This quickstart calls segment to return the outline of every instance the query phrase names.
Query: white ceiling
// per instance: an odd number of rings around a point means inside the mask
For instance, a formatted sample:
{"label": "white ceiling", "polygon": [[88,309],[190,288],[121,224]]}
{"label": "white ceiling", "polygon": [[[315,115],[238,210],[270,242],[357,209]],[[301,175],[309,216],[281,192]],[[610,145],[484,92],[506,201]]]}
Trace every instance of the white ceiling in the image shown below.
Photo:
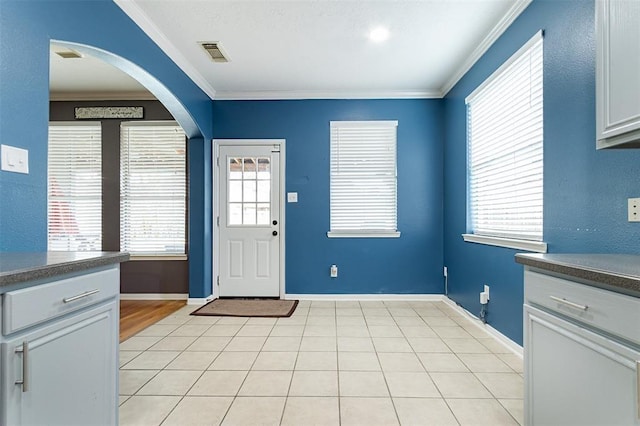
{"label": "white ceiling", "polygon": [[[208,0],[114,0],[212,99],[398,98],[443,96],[532,0]],[[87,79],[79,78],[76,72],[96,76],[91,64],[79,71],[58,71],[52,61],[52,89],[70,92],[81,91],[74,84],[90,84]],[[140,91],[129,81],[108,78],[101,73],[95,90],[106,92],[112,89],[119,92]],[[198,43],[218,41],[231,62],[214,63]],[[381,44],[369,41],[368,34],[376,26],[386,26],[390,32],[390,38]],[[70,59],[61,62],[85,61]]]}
{"label": "white ceiling", "polygon": [[80,58],[64,59],[54,52],[70,52],[67,48],[51,42],[50,55],[50,100],[128,100],[153,99],[152,95],[142,85],[125,73],[111,65],[99,59],[86,55]]}

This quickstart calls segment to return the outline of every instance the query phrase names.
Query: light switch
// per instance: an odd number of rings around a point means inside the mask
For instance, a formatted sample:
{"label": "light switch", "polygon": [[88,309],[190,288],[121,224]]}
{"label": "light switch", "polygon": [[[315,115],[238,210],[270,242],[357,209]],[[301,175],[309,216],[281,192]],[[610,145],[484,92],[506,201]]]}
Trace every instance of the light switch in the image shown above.
{"label": "light switch", "polygon": [[288,192],[287,195],[287,199],[288,203],[297,203],[298,201],[298,193],[296,192]]}
{"label": "light switch", "polygon": [[0,145],[1,170],[5,171],[28,174],[29,173],[28,160],[28,150],[6,145]]}

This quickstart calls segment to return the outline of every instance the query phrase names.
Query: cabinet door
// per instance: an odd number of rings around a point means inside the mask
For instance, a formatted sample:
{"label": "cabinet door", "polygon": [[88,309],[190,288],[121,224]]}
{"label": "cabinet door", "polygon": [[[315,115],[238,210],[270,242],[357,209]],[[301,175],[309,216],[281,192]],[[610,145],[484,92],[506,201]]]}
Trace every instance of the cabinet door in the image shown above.
{"label": "cabinet door", "polygon": [[610,146],[627,145],[631,147],[640,147],[640,24],[640,2],[636,0],[596,0],[597,48],[597,128],[598,148],[605,148]]}
{"label": "cabinet door", "polygon": [[[5,421],[0,423],[10,425],[117,425],[117,404],[116,400],[117,378],[117,354],[116,339],[117,327],[116,302],[105,305],[23,335],[7,342],[2,345],[3,373],[3,404]],[[28,354],[25,361],[23,347],[25,341],[28,346]],[[26,379],[27,388],[15,383]],[[27,372],[24,376],[25,364]]]}
{"label": "cabinet door", "polygon": [[553,425],[600,426],[625,426],[640,425],[638,401],[638,376],[637,371],[640,353],[562,319],[525,305],[525,418],[529,426]]}

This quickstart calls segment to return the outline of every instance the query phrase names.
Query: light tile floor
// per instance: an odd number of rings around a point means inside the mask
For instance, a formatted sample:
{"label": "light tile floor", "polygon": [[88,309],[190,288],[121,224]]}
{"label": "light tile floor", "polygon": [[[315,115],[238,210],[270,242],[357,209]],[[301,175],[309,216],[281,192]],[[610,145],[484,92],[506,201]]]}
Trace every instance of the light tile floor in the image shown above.
{"label": "light tile floor", "polygon": [[466,317],[443,302],[367,301],[301,301],[291,318],[245,318],[189,316],[196,307],[189,305],[120,344],[120,421],[121,425],[361,425],[517,425],[523,423],[523,391],[522,360]]}

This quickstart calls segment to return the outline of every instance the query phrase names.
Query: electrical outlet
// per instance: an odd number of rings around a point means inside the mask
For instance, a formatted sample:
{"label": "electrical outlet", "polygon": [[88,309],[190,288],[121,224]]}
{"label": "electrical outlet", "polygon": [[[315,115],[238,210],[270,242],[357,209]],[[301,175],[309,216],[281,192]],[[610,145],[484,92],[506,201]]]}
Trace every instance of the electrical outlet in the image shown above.
{"label": "electrical outlet", "polygon": [[337,265],[333,264],[330,268],[330,277],[332,278],[336,278],[338,275],[338,269]]}
{"label": "electrical outlet", "polygon": [[484,287],[484,291],[482,292],[486,293],[487,300],[491,299],[490,298],[490,289],[489,285],[486,285],[485,283]]}
{"label": "electrical outlet", "polygon": [[629,198],[628,201],[628,221],[631,222],[640,222],[640,198]]}
{"label": "electrical outlet", "polygon": [[443,268],[443,273],[444,277],[448,277],[448,269],[445,265]]}

